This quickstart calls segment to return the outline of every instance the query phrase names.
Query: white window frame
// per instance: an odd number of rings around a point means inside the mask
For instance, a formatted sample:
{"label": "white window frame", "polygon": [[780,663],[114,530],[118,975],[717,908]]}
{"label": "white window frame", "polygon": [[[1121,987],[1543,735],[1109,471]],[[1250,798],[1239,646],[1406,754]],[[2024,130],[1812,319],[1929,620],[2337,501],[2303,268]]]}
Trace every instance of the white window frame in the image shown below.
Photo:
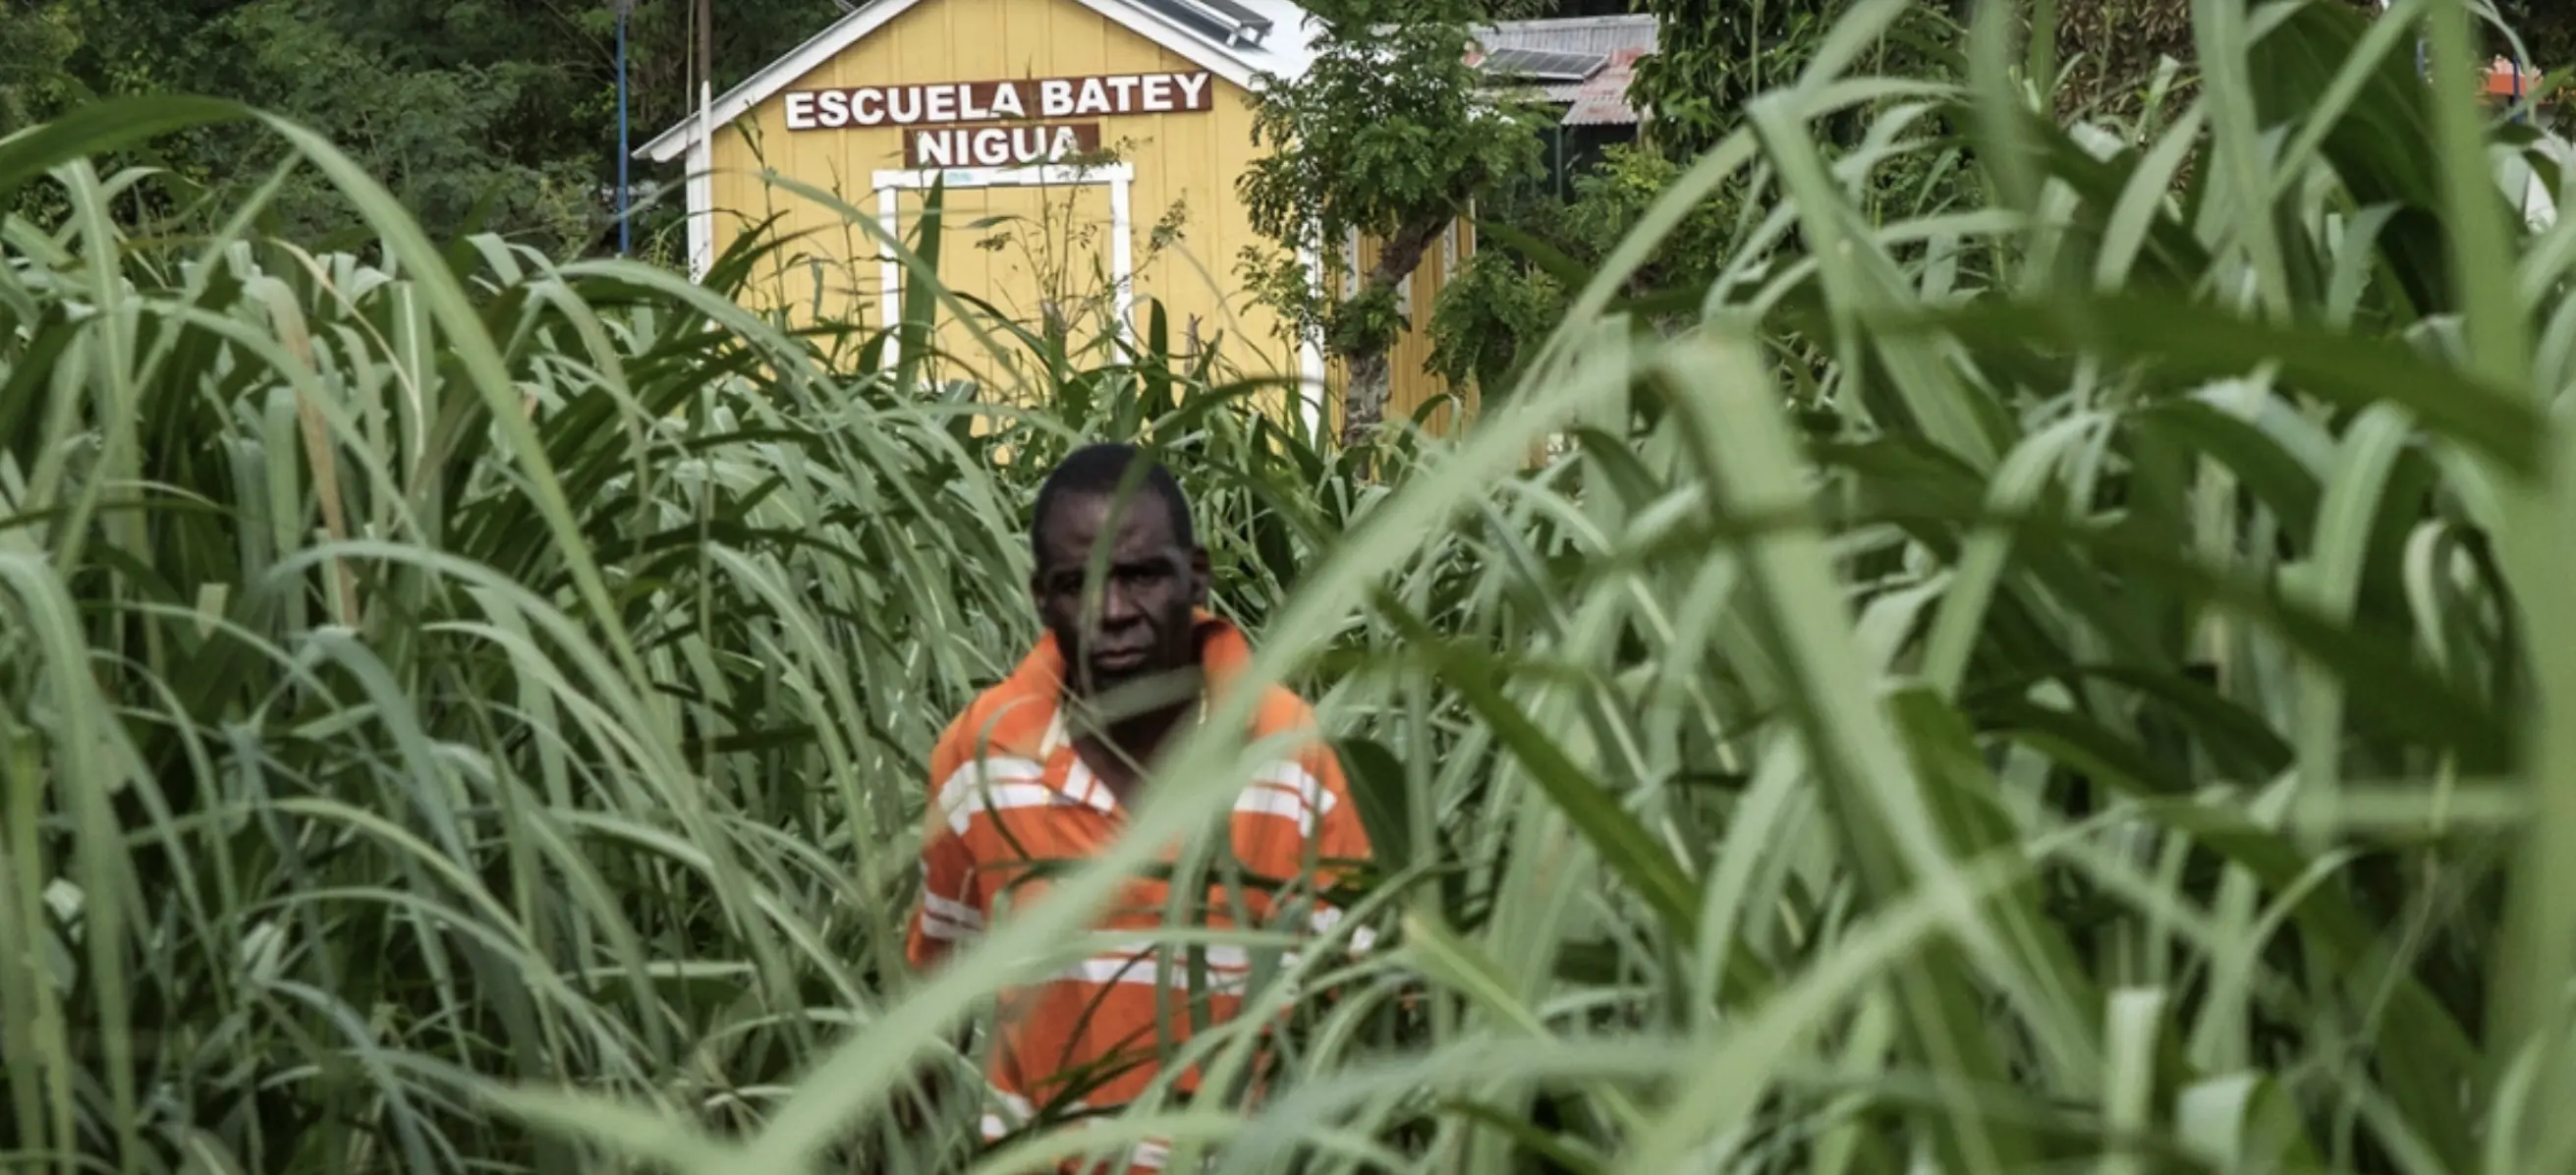
{"label": "white window frame", "polygon": [[[1111,192],[1111,272],[1114,294],[1115,329],[1122,340],[1132,341],[1131,315],[1133,294],[1130,210],[1134,167],[1124,162],[1091,166],[1059,165],[878,170],[871,175],[881,227],[889,239],[900,240],[900,197],[904,191],[925,191],[943,182],[948,190],[1012,187],[1106,185]],[[901,263],[888,243],[879,242],[882,321],[890,327],[901,322]],[[898,330],[889,334],[888,365],[901,361],[901,334]]]}

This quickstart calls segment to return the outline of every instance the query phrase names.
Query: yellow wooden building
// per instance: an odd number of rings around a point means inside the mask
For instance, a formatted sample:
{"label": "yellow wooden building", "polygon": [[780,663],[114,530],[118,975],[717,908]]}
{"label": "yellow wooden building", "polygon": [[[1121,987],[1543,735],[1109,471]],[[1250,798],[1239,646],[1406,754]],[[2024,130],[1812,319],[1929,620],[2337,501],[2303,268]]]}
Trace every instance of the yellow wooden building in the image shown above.
{"label": "yellow wooden building", "polygon": [[[1147,299],[1162,306],[1175,351],[1210,345],[1243,375],[1293,376],[1301,390],[1293,411],[1330,428],[1339,377],[1314,341],[1289,338],[1278,319],[1242,288],[1237,262],[1246,249],[1272,246],[1252,230],[1235,185],[1254,155],[1251,96],[1260,76],[1295,77],[1309,64],[1310,26],[1291,0],[871,0],[725,95],[702,95],[700,113],[646,144],[639,155],[685,167],[691,265],[700,274],[745,229],[765,221],[795,241],[764,268],[746,297],[795,321],[827,320],[876,327],[892,319],[908,277],[856,218],[873,217],[907,237],[918,227],[925,192],[936,180],[945,190],[939,265],[944,283],[1033,328],[1053,318],[1081,338],[1102,328],[1141,332]],[[1399,295],[1414,325],[1393,354],[1392,420],[1450,390],[1427,366],[1431,299],[1475,244],[1464,223],[1453,227]],[[940,378],[967,378],[1004,393],[1025,383],[943,314]],[[1353,289],[1350,262],[1372,260],[1361,241],[1302,251],[1297,259],[1316,290]]]}

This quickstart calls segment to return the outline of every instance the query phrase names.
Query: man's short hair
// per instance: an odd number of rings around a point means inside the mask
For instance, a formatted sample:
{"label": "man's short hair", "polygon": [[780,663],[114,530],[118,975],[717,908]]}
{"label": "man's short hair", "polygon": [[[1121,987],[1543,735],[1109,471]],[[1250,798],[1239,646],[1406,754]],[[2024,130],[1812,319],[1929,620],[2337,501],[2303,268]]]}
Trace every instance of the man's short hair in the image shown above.
{"label": "man's short hair", "polygon": [[[1195,548],[1196,542],[1188,502],[1177,480],[1163,464],[1133,444],[1103,443],[1076,449],[1056,465],[1038,491],[1032,512],[1030,535],[1033,558],[1044,561],[1044,534],[1059,503],[1067,498],[1093,497],[1116,498],[1123,490],[1130,494],[1126,501],[1159,500],[1165,508],[1176,543],[1185,550]],[[1140,464],[1145,467],[1139,484],[1128,488],[1126,481]]]}

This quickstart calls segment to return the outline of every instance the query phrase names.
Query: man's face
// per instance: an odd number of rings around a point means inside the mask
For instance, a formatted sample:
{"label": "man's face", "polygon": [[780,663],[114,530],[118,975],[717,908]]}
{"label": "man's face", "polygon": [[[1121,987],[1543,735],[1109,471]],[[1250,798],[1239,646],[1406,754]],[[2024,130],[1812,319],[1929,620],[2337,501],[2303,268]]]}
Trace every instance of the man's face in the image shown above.
{"label": "man's face", "polygon": [[[1113,518],[1111,495],[1077,495],[1056,502],[1040,539],[1040,561],[1032,583],[1038,614],[1067,660],[1070,688],[1079,695],[1094,695],[1196,663],[1192,613],[1207,599],[1207,562],[1203,551],[1183,547],[1178,541],[1165,502],[1141,490],[1129,496]],[[1105,535],[1108,547],[1096,588],[1090,583],[1091,566]]]}

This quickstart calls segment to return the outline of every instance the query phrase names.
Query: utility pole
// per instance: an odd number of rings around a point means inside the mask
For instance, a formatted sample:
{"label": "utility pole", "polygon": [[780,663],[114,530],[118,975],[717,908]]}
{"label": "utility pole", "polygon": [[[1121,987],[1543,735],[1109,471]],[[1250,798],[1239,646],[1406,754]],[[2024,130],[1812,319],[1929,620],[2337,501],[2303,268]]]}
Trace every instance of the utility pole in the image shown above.
{"label": "utility pole", "polygon": [[629,105],[629,23],[635,0],[614,0],[616,19],[618,151],[616,205],[619,234],[619,256],[624,257],[631,254],[631,198],[630,167],[632,152],[630,138]]}
{"label": "utility pole", "polygon": [[[698,73],[699,93],[699,140],[702,158],[711,167],[714,126],[712,120],[713,43],[712,38],[712,0],[697,0],[698,50],[700,65]],[[714,249],[712,235],[713,221],[711,208],[699,207],[691,209],[693,215],[704,218],[694,236],[700,254],[692,258],[692,267],[703,274],[702,267],[712,263]],[[712,201],[712,177],[698,178],[704,200]]]}

